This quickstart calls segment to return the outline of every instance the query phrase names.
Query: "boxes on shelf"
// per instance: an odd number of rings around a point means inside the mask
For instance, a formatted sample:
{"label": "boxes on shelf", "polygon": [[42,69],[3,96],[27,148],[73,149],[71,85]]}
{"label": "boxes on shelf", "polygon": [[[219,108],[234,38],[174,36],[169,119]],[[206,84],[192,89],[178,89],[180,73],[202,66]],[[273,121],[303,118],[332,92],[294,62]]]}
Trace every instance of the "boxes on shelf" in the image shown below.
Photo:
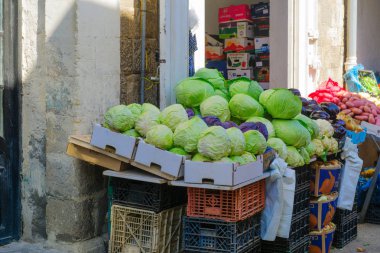
{"label": "boxes on shelf", "polygon": [[166,184],[159,184],[132,180],[128,180],[123,178],[110,177],[109,194],[113,204],[120,204],[132,207],[141,208],[145,210],[153,211],[157,213],[170,208],[181,205],[186,204],[187,198],[186,188],[170,186]]}
{"label": "boxes on shelf", "polygon": [[254,49],[254,41],[246,38],[228,38],[230,39],[225,39],[224,47],[224,51],[226,52],[230,52],[249,51],[253,51]]}
{"label": "boxes on shelf", "polygon": [[188,188],[188,200],[187,215],[191,217],[196,217],[217,219],[230,222],[234,222],[246,219],[260,212],[264,209],[265,201],[265,179],[232,191],[224,190],[215,190],[200,188]]}
{"label": "boxes on shelf", "polygon": [[216,69],[220,72],[221,72],[225,79],[229,78],[228,77],[227,72],[227,64],[226,60],[218,61],[220,60],[211,60],[213,61],[208,61],[206,64],[206,68],[215,69]]}
{"label": "boxes on shelf", "polygon": [[214,219],[209,219],[189,217],[183,217],[183,245],[185,252],[229,252],[234,253],[261,252],[259,251],[254,251],[261,243],[260,237],[261,225],[261,214],[256,215],[239,222],[227,222]]}
{"label": "boxes on shelf", "polygon": [[257,4],[252,4],[251,7],[251,16],[252,18],[269,17],[269,13],[270,7],[269,1],[268,3],[261,2]]}
{"label": "boxes on shelf", "polygon": [[229,80],[234,79],[240,77],[246,77],[250,79],[254,79],[253,68],[249,69],[237,69],[227,70],[228,75],[227,77]]}
{"label": "boxes on shelf", "polygon": [[254,67],[255,61],[255,57],[253,54],[247,53],[227,53],[227,68],[230,69],[248,69]]}
{"label": "boxes on shelf", "polygon": [[259,82],[269,82],[270,80],[270,74],[269,67],[258,67],[254,68],[254,79]]}
{"label": "boxes on shelf", "polygon": [[217,46],[206,46],[205,48],[205,52],[206,60],[223,60],[225,58],[224,51],[223,47]]}
{"label": "boxes on shelf", "polygon": [[234,38],[246,38],[253,39],[254,36],[253,31],[253,25],[252,23],[247,21],[241,22],[231,21],[233,22],[220,23],[219,26],[219,38],[223,39]]}
{"label": "boxes on shelf", "polygon": [[257,37],[269,37],[270,32],[270,23],[269,18],[258,18],[253,20],[253,24],[254,36]]}
{"label": "boxes on shelf", "polygon": [[116,205],[113,205],[111,209],[111,231],[109,245],[109,253],[134,252],[145,252],[149,253],[158,252],[180,252],[181,248],[182,220],[183,215],[185,215],[186,206],[180,206],[163,211],[158,214],[152,211]]}
{"label": "boxes on shelf", "polygon": [[259,54],[255,54],[255,67],[260,68],[264,67],[268,67],[271,65],[269,64],[270,58],[270,54],[268,53],[261,53]]}
{"label": "boxes on shelf", "polygon": [[231,5],[227,7],[219,8],[218,15],[218,22],[221,23],[232,21],[246,20],[250,20],[251,18],[250,8],[249,5],[245,4],[242,4],[238,5]]}
{"label": "boxes on shelf", "polygon": [[270,52],[269,41],[269,37],[261,37],[259,38],[255,37],[254,42],[255,53],[257,54],[264,53],[268,53]]}
{"label": "boxes on shelf", "polygon": [[216,46],[223,47],[223,42],[218,39],[218,35],[211,35],[206,33],[205,36],[205,42],[206,46]]}

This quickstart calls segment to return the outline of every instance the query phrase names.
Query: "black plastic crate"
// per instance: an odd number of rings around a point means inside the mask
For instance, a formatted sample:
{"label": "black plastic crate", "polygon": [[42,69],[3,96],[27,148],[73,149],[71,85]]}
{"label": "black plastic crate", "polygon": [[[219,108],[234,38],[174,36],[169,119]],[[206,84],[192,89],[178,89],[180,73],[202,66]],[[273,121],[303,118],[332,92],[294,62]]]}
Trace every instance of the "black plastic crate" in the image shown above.
{"label": "black plastic crate", "polygon": [[185,216],[183,220],[183,246],[185,252],[227,252],[236,253],[240,252],[243,253],[252,252],[252,250],[258,250],[259,246],[255,245],[260,243],[261,224],[261,213],[241,221],[237,222],[227,222],[219,220],[200,218],[189,217]]}
{"label": "black plastic crate", "polygon": [[279,243],[262,241],[262,248],[261,252],[264,253],[308,253],[309,251],[309,247],[310,243],[309,236],[308,236],[303,239],[298,240],[296,244],[292,245],[292,247],[287,247],[282,244]]}
{"label": "black plastic crate", "polygon": [[366,215],[365,220],[367,223],[380,224],[380,205],[378,205],[370,204],[367,210],[367,211]]}
{"label": "black plastic crate", "polygon": [[334,234],[333,241],[333,246],[336,248],[342,248],[357,238],[357,216],[353,219],[349,220],[346,222],[337,226],[337,228]]}
{"label": "black plastic crate", "polygon": [[120,204],[128,206],[135,207],[156,212],[157,213],[167,209],[187,203],[187,195],[186,188],[182,187],[175,187],[164,184],[159,184],[116,178],[110,178],[109,196],[113,196],[111,198],[112,203]]}
{"label": "black plastic crate", "polygon": [[309,211],[310,195],[310,186],[308,185],[306,185],[302,188],[296,189],[294,197],[293,212],[293,217],[298,217],[298,215],[302,215],[304,212]]}
{"label": "black plastic crate", "polygon": [[357,205],[355,202],[351,211],[347,210],[344,210],[337,208],[333,219],[333,222],[336,226],[336,230],[341,230],[340,227],[349,221],[353,220],[354,219],[358,219]]}
{"label": "black plastic crate", "polygon": [[302,189],[307,185],[309,188],[310,186],[311,170],[308,164],[303,166],[293,168],[294,172],[295,171],[296,180],[296,184],[295,188],[297,192],[298,189]]}

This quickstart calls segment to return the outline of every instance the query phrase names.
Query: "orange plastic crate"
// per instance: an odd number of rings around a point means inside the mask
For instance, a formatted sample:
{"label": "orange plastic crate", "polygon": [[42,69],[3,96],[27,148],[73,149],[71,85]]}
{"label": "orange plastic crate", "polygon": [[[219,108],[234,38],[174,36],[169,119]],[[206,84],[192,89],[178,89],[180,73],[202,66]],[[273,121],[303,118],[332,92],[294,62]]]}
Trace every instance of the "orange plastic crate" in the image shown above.
{"label": "orange plastic crate", "polygon": [[218,219],[231,222],[236,222],[252,216],[260,212],[264,209],[265,201],[265,179],[249,185],[233,191],[204,189],[200,188],[188,188],[188,198],[187,215],[191,217],[198,217]]}

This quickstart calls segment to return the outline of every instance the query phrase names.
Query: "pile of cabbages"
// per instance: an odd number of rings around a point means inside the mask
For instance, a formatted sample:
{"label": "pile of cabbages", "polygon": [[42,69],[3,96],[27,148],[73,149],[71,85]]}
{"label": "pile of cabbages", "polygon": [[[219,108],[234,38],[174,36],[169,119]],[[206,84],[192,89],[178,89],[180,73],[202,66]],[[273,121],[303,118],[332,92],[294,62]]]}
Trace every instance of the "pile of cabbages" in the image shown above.
{"label": "pile of cabbages", "polygon": [[149,143],[157,147],[180,155],[184,155],[194,161],[217,162],[233,162],[243,164],[255,161],[257,156],[272,148],[291,166],[297,167],[309,163],[311,156],[321,156],[326,152],[337,152],[338,144],[332,136],[334,131],[330,123],[322,120],[313,120],[301,114],[302,104],[300,98],[287,89],[271,89],[264,91],[257,82],[243,77],[227,81],[223,77],[217,70],[204,68],[197,71],[194,77],[187,78],[179,82],[175,89],[177,104],[170,105],[161,111],[155,106],[151,104],[142,104],[118,105],[111,108],[106,112],[103,125],[112,130],[131,136],[143,138],[145,142]]}

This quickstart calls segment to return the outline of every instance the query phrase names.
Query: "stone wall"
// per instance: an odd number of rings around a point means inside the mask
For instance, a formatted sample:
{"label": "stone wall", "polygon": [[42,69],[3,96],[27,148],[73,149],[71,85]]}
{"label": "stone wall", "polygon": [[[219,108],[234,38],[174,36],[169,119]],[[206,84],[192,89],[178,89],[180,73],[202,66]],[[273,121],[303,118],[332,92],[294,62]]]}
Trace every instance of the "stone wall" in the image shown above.
{"label": "stone wall", "polygon": [[343,72],[345,48],[344,39],[344,23],[345,13],[344,0],[318,0],[318,28],[319,32],[318,47],[319,56],[321,61],[320,77],[319,75],[318,83],[325,81],[330,77],[341,84],[343,84]]}
{"label": "stone wall", "polygon": [[105,180],[102,176],[102,169],[69,157],[65,154],[68,136],[72,134],[90,134],[92,123],[99,122],[107,107],[120,103],[120,39],[119,0],[94,0],[90,1],[76,0],[21,0],[20,25],[21,40],[20,44],[22,87],[22,164],[21,172],[22,184],[22,239],[33,242],[44,242],[63,252],[85,253],[90,252],[103,252],[103,240],[99,236],[105,232],[106,197]]}
{"label": "stone wall", "polygon": [[[139,102],[140,96],[140,84],[141,62],[141,23],[140,0],[120,0],[120,18],[121,28],[120,33],[121,59],[121,72],[120,76],[121,84],[121,102],[126,104],[135,102]],[[145,101],[158,105],[159,84],[149,81],[151,76],[155,76],[158,65],[155,58],[156,50],[159,50],[159,19],[158,0],[147,0],[146,39],[146,78],[148,79],[145,83]]]}

